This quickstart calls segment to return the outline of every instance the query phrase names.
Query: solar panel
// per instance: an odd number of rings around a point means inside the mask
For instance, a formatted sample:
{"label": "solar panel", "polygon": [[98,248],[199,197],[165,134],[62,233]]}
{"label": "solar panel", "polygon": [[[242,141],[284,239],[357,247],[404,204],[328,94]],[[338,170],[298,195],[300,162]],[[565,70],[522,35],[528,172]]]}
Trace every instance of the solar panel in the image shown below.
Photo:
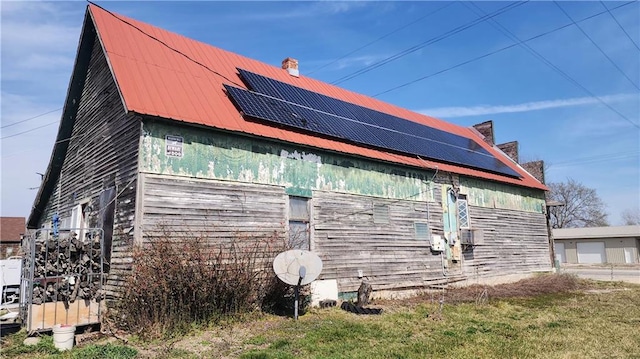
{"label": "solar panel", "polygon": [[466,148],[489,155],[488,151],[471,139],[444,131],[368,108],[337,99],[294,86],[241,69],[237,70],[253,91],[294,103],[343,117],[409,134],[413,134],[448,145]]}
{"label": "solar panel", "polygon": [[[409,133],[377,125],[372,121],[364,122],[350,117],[337,115],[334,111],[330,112],[311,107],[319,101],[324,101],[323,97],[314,96],[304,97],[306,105],[286,100],[265,94],[246,90],[231,86],[225,85],[226,90],[233,101],[245,116],[317,134],[348,141],[354,143],[427,158],[502,174],[520,177],[517,173],[486,151],[481,151],[453,144],[448,144],[432,138],[424,137],[417,133]],[[356,107],[347,112],[342,112],[353,117],[363,107],[351,104],[343,103]],[[458,142],[470,146],[468,142]],[[294,91],[289,88],[283,88],[287,91]],[[423,134],[427,131],[415,131]],[[465,139],[471,142],[475,142],[469,139]]]}

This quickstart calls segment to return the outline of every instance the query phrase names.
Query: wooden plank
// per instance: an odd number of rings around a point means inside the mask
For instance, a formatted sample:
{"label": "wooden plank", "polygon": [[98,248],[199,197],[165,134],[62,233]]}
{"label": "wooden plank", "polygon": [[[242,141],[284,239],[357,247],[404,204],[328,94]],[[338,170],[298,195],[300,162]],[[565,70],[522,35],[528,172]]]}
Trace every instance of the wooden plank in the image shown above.
{"label": "wooden plank", "polygon": [[177,239],[190,233],[219,242],[231,240],[245,236],[254,237],[279,236],[284,237],[286,230],[285,224],[287,197],[283,187],[242,183],[231,183],[227,181],[196,179],[163,175],[145,174],[145,197],[142,218],[143,228],[145,238],[159,237],[164,235],[167,227]]}
{"label": "wooden plank", "polygon": [[98,303],[93,301],[78,300],[70,304],[67,310],[62,302],[51,302],[38,305],[34,304],[30,306],[29,327],[29,331],[47,330],[52,329],[54,325],[60,324],[63,325],[86,325],[100,323],[99,312],[104,311],[104,301]]}

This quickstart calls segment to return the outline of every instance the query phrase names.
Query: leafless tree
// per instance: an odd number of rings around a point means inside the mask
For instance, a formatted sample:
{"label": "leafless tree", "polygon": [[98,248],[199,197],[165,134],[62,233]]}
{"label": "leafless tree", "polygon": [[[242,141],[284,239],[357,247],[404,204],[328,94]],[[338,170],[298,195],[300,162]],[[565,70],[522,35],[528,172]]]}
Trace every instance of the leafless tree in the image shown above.
{"label": "leafless tree", "polygon": [[551,183],[547,184],[550,190],[547,194],[548,199],[562,203],[562,206],[555,206],[550,208],[550,218],[553,228],[566,228],[608,226],[607,215],[605,211],[605,205],[598,195],[595,189],[589,188],[578,182],[572,179],[568,179],[567,182]]}
{"label": "leafless tree", "polygon": [[621,213],[622,219],[624,225],[640,225],[640,210],[637,208],[630,208],[625,210]]}

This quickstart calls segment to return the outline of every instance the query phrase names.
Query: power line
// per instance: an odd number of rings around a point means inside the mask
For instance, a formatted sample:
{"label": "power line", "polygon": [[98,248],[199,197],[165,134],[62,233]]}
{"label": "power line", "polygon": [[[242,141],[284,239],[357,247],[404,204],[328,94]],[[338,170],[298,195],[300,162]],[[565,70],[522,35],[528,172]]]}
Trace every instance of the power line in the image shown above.
{"label": "power line", "polygon": [[308,76],[347,57],[377,42],[410,26],[454,4],[453,2],[450,2],[445,5],[434,10],[422,16],[417,19],[394,30],[381,36],[374,40],[347,53],[338,58],[307,73]]}
{"label": "power line", "polygon": [[59,121],[57,119],[56,121],[45,124],[28,130],[14,134],[2,137],[0,139],[4,139],[13,137],[17,136],[34,131],[51,125],[54,124],[59,123]]}
{"label": "power line", "polygon": [[619,27],[624,33],[633,45],[640,51],[640,47],[636,43],[631,37],[613,14],[601,0],[600,3],[606,10]]}
{"label": "power line", "polygon": [[95,3],[88,1],[91,4],[97,7],[106,12],[118,20],[124,23],[137,30],[144,35],[156,41],[165,47],[180,55],[184,57],[190,61],[204,68],[214,74],[222,78],[239,87],[244,88],[245,86],[238,83],[230,79],[224,75],[212,69],[206,65],[198,61],[181,51],[173,47],[172,47],[162,40],[146,32],[137,26],[124,19],[120,18],[119,16]]}
{"label": "power line", "polygon": [[[640,129],[640,126],[607,103],[604,100],[597,96],[543,56],[525,43],[530,41],[547,35],[573,25],[575,23],[570,23],[524,40],[519,39],[517,36],[502,26],[494,19],[493,21],[503,29],[506,36],[517,42],[512,44],[490,52],[465,61],[444,69],[391,88],[371,96],[376,97],[410,85],[448,71],[506,50],[519,45],[523,46],[538,59],[553,69],[571,83],[580,88],[585,92],[634,126]],[[578,21],[580,22],[605,13],[607,11],[601,12]],[[633,3],[632,1],[619,6],[620,7]]]}
{"label": "power line", "polygon": [[[168,45],[168,44],[152,35],[149,34],[133,24],[119,17],[115,14],[108,10],[90,1],[87,1],[90,3],[108,13],[115,18],[128,25],[134,28],[143,34],[152,39],[158,42],[167,48],[183,56],[189,60],[202,67],[219,76],[233,84],[240,87],[245,87],[241,85],[216,71],[210,68],[206,65],[194,59],[182,52]],[[35,128],[11,135],[2,137],[0,139],[4,139],[13,137],[37,130],[41,128],[45,127],[58,122],[59,121],[55,121]],[[2,127],[3,128],[15,125],[16,124],[28,121],[41,116],[60,110],[60,108],[37,116],[10,124]]]}
{"label": "power line", "polygon": [[43,116],[57,111],[62,110],[62,108],[56,108],[58,109],[51,110],[47,112],[22,120],[9,124],[1,126],[0,128],[5,128],[9,127],[35,119]]}
{"label": "power line", "polygon": [[[23,151],[13,152],[8,154],[4,154],[0,157],[2,158],[7,158],[22,154],[36,152],[35,150],[32,150],[28,151]],[[82,137],[83,137],[88,133],[84,133],[82,134],[74,135],[70,137],[63,139],[55,141],[53,144],[54,145],[64,142],[69,141],[75,138]]]}
{"label": "power line", "polygon": [[582,33],[586,37],[590,40],[590,41],[608,60],[638,91],[640,91],[640,87],[632,80],[602,49],[583,29],[580,25],[577,24],[574,20],[562,7],[556,0],[554,3],[572,22]]}
{"label": "power line", "polygon": [[580,157],[566,160],[562,160],[558,162],[554,162],[553,165],[568,164],[575,164],[584,162],[595,161],[599,161],[612,159],[617,158],[636,157],[640,155],[640,152],[636,151],[627,151],[623,152],[611,153],[591,156]]}
{"label": "power line", "polygon": [[567,167],[579,165],[589,164],[607,161],[621,160],[633,158],[636,158],[640,156],[640,152],[634,151],[625,152],[613,153],[601,155],[591,156],[556,162],[550,162],[549,169],[556,167]]}
{"label": "power line", "polygon": [[[410,81],[378,93],[371,97],[376,97],[393,91],[399,89],[428,78],[436,75],[456,68],[469,63],[508,49],[513,47],[518,44],[512,44],[483,55],[477,57],[470,60],[466,61],[429,75],[416,79]],[[568,24],[564,25],[540,34],[529,38],[524,40],[516,40],[525,43],[530,41],[547,35],[573,25],[572,22]],[[577,22],[582,22],[603,14],[607,11],[603,11],[582,19]],[[623,7],[635,2],[636,1],[630,1],[611,9],[612,10]]]}
{"label": "power line", "polygon": [[496,11],[487,15],[476,19],[466,24],[457,27],[442,34],[411,47],[384,59],[340,78],[330,83],[336,85],[352,79],[377,68],[399,59],[405,56],[432,44],[436,43],[465,30],[475,26],[491,18],[523,5],[529,1],[525,1],[512,3],[499,9]]}
{"label": "power line", "polygon": [[[608,107],[636,127],[640,127],[634,122],[616,110],[615,110],[603,100],[594,94],[567,73],[554,64],[549,60],[530,46],[521,40],[519,37],[502,25],[495,19],[491,19],[491,24],[508,37],[515,41],[529,51],[532,55],[559,74],[571,83],[580,88],[592,97],[596,99],[603,104]],[[478,10],[483,11],[480,7],[472,3]],[[572,20],[572,24],[577,24]],[[584,21],[585,19],[579,20]]]}

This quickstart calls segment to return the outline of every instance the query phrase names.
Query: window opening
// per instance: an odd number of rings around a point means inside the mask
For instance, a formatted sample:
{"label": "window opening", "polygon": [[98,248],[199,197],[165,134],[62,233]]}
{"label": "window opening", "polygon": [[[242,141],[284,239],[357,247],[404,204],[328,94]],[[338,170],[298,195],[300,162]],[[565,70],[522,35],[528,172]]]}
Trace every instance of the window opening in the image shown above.
{"label": "window opening", "polygon": [[379,224],[388,224],[390,221],[389,206],[385,204],[374,204],[373,209],[373,219],[374,223]]}
{"label": "window opening", "polygon": [[418,240],[424,240],[429,241],[429,228],[427,223],[416,223],[414,224],[415,230],[415,238]]}
{"label": "window opening", "polygon": [[460,228],[468,229],[470,226],[468,210],[468,204],[466,195],[458,195],[457,202],[456,200],[458,210],[458,214],[459,224]]}
{"label": "window opening", "polygon": [[309,224],[310,220],[309,199],[301,197],[289,196],[289,244],[292,249],[299,249],[310,250],[310,229]]}
{"label": "window opening", "polygon": [[103,241],[102,253],[104,260],[104,271],[108,273],[110,266],[112,247],[113,227],[114,223],[116,191],[115,187],[111,187],[102,191],[99,198],[99,205],[100,211],[99,215],[100,221],[100,225],[103,231],[104,236]]}

